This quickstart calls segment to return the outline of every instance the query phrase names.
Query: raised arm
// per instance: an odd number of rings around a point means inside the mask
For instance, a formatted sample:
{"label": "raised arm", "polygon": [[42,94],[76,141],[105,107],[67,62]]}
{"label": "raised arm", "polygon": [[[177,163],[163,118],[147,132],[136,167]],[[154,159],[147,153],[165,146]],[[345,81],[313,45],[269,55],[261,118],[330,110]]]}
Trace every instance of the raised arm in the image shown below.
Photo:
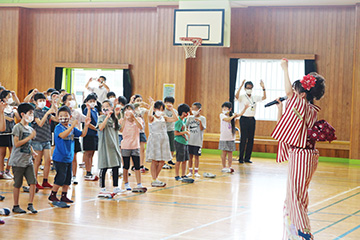
{"label": "raised arm", "polygon": [[36,134],[36,132],[34,129],[29,136],[21,140],[20,141],[18,136],[14,136],[13,141],[14,139],[14,146],[18,148],[19,147],[25,144],[32,139],[35,138]]}
{"label": "raised arm", "polygon": [[149,96],[150,107],[148,113],[148,117],[149,123],[152,123],[154,119],[153,113],[154,109],[154,105],[155,101],[150,97]]}
{"label": "raised arm", "polygon": [[100,131],[103,131],[106,125],[109,118],[111,117],[112,111],[110,111],[107,115],[104,120],[99,126],[100,127],[98,127]]}
{"label": "raised arm", "polygon": [[85,120],[85,125],[81,135],[81,137],[85,137],[87,135],[88,129],[90,125],[91,120],[90,116],[87,116]]}
{"label": "raised arm", "polygon": [[45,114],[42,119],[36,118],[35,117],[35,121],[39,127],[43,127],[43,125],[44,125],[47,120],[48,122],[48,117],[51,113],[55,113],[54,107],[53,106],[55,105],[52,105],[52,106]]}
{"label": "raised arm", "polygon": [[24,102],[27,103],[29,103],[32,97],[37,93],[39,92],[37,91],[39,90],[35,89],[33,91],[24,98]]}
{"label": "raised arm", "polygon": [[286,95],[289,99],[292,98],[293,94],[294,94],[293,91],[292,86],[289,75],[288,68],[288,60],[284,58],[281,61],[281,66],[284,71],[284,79],[285,91]]}
{"label": "raised arm", "polygon": [[237,91],[235,95],[235,98],[238,99],[239,99],[240,92],[246,81],[246,79],[244,79],[241,85]]}
{"label": "raised arm", "polygon": [[72,125],[64,131],[59,134],[59,137],[63,139],[65,139],[70,134],[77,124],[79,122],[76,120],[74,120]]}
{"label": "raised arm", "polygon": [[0,101],[0,131],[5,131],[6,127],[6,123],[5,118],[4,111],[6,104],[2,101]]}
{"label": "raised arm", "polygon": [[86,84],[85,87],[87,90],[89,87],[89,85],[92,80],[92,78],[90,78]]}
{"label": "raised arm", "polygon": [[12,97],[13,99],[17,106],[18,104],[19,106],[20,102],[17,96],[15,91],[11,91]]}
{"label": "raised arm", "polygon": [[262,100],[265,100],[266,98],[266,91],[263,80],[260,80],[260,85],[263,91],[263,95]]}

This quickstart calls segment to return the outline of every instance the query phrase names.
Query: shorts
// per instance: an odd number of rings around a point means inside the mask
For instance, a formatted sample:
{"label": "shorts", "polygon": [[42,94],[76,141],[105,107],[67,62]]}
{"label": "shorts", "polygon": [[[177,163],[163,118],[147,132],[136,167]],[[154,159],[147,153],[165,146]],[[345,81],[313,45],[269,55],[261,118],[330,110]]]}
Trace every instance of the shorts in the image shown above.
{"label": "shorts", "polygon": [[10,147],[14,146],[12,144],[12,135],[8,134],[10,135],[0,135],[0,147]]}
{"label": "shorts", "polygon": [[29,184],[27,185],[36,184],[36,178],[33,165],[30,165],[26,167],[17,167],[13,166],[12,169],[14,176],[14,185],[12,185],[16,188],[20,188],[22,186],[23,182],[23,178],[24,176],[27,182]]}
{"label": "shorts", "polygon": [[201,147],[197,146],[194,146],[188,145],[188,148],[189,154],[197,156],[201,156]]}
{"label": "shorts", "polygon": [[235,141],[219,141],[219,147],[218,149],[220,150],[232,152],[237,150],[236,149]]}
{"label": "shorts", "polygon": [[67,185],[71,185],[72,171],[72,162],[68,163],[53,161],[54,167],[55,165],[56,174],[54,180],[54,184],[58,185],[59,186]]}
{"label": "shorts", "polygon": [[33,140],[31,144],[33,148],[36,151],[42,151],[47,149],[51,149],[51,145],[50,141],[42,142],[34,141]]}
{"label": "shorts", "polygon": [[77,153],[82,151],[82,150],[79,138],[74,138],[75,145],[74,152]]}
{"label": "shorts", "polygon": [[98,136],[88,136],[88,135],[83,138],[83,150],[86,151],[97,151],[98,149]]}
{"label": "shorts", "polygon": [[123,139],[123,135],[119,135],[119,144],[121,147],[121,143]]}
{"label": "shorts", "polygon": [[138,156],[140,156],[140,149],[121,149],[121,153],[123,157]]}
{"label": "shorts", "polygon": [[175,151],[175,136],[174,131],[168,131],[167,133],[168,135],[170,147],[170,151],[173,152]]}
{"label": "shorts", "polygon": [[188,146],[184,144],[180,143],[176,141],[175,140],[176,156],[176,161],[179,162],[184,162],[188,160],[189,160],[189,155]]}
{"label": "shorts", "polygon": [[146,143],[147,141],[147,139],[145,133],[142,133],[141,131],[140,136],[140,142],[142,142]]}

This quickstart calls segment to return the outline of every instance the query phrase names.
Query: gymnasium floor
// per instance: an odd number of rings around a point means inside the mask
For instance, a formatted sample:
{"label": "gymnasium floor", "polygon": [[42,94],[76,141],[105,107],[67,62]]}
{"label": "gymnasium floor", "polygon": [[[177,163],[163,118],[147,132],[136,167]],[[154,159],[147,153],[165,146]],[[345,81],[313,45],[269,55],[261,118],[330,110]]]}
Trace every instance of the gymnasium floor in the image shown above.
{"label": "gymnasium floor", "polygon": [[[36,195],[34,205],[40,212],[36,215],[12,215],[3,218],[7,224],[0,226],[0,239],[80,239],[213,239],[280,240],[282,235],[282,209],[285,192],[287,164],[276,164],[273,159],[253,158],[253,165],[235,163],[234,167],[236,171],[234,175],[220,173],[220,156],[207,153],[201,157],[201,173],[208,171],[218,175],[215,179],[199,179],[193,184],[185,184],[174,181],[174,170],[162,170],[160,179],[167,182],[166,188],[150,188],[150,173],[143,174],[143,182],[148,188],[148,192],[144,194],[125,193],[111,200],[97,198],[98,182],[84,182],[82,177],[78,186],[72,186],[70,194],[75,202],[70,209],[52,208],[48,203],[47,198],[50,190],[41,191]],[[349,240],[360,239],[360,165],[351,165],[344,163],[335,163],[321,162],[311,184],[309,213],[315,239],[320,240],[344,239]],[[0,180],[0,193],[6,196],[0,207],[12,207],[12,181]],[[21,206],[25,208],[27,203],[27,193],[21,193]],[[82,168],[77,175],[82,176]],[[134,185],[134,175],[130,179]]]}

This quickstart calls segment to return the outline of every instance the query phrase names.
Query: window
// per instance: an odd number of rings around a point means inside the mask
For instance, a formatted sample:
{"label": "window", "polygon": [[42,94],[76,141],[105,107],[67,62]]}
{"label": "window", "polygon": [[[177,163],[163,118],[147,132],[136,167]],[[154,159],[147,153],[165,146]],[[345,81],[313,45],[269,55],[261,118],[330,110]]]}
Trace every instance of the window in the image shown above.
{"label": "window", "polygon": [[[252,95],[258,95],[262,96],[263,92],[260,86],[261,78],[264,82],[266,90],[267,99],[257,104],[257,108],[255,118],[258,120],[277,121],[277,110],[273,107],[265,108],[264,105],[269,102],[285,95],[284,88],[284,74],[281,68],[279,60],[263,59],[238,59],[238,69],[235,88],[236,92],[238,90],[243,80],[252,81],[254,86]],[[305,72],[305,60],[289,60],[289,69],[290,79],[292,82],[303,77]],[[235,100],[234,107],[235,112],[241,112],[241,110],[238,101]],[[240,95],[245,94],[244,88],[240,90]]]}

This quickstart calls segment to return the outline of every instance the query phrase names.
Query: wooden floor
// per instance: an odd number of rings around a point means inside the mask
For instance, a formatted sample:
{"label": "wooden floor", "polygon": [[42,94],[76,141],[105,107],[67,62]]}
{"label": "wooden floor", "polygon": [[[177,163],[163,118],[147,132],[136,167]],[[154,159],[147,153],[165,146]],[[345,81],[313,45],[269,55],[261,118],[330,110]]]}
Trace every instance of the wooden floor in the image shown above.
{"label": "wooden floor", "polygon": [[[143,184],[148,187],[148,192],[144,194],[125,193],[111,200],[97,198],[98,182],[84,182],[82,169],[78,173],[80,184],[72,187],[70,194],[75,202],[70,209],[52,208],[48,203],[47,198],[50,190],[41,191],[36,195],[34,205],[40,212],[35,215],[12,215],[3,218],[7,224],[0,226],[0,239],[60,239],[213,239],[280,240],[282,232],[282,211],[286,184],[287,164],[277,164],[272,159],[255,159],[253,164],[233,164],[236,171],[233,175],[221,173],[219,156],[206,154],[201,159],[201,173],[208,171],[218,175],[214,180],[201,178],[193,184],[182,184],[174,180],[174,170],[162,170],[160,179],[168,183],[165,188],[150,188],[150,173],[143,174]],[[351,240],[360,239],[360,166],[335,163],[327,163],[321,162],[311,184],[309,213],[315,239],[321,240],[342,239]],[[6,196],[0,207],[12,207],[12,181],[0,180],[0,193]],[[27,193],[21,193],[21,206],[25,209],[27,202]],[[134,185],[134,174],[130,179]],[[109,175],[107,185],[111,187]]]}

